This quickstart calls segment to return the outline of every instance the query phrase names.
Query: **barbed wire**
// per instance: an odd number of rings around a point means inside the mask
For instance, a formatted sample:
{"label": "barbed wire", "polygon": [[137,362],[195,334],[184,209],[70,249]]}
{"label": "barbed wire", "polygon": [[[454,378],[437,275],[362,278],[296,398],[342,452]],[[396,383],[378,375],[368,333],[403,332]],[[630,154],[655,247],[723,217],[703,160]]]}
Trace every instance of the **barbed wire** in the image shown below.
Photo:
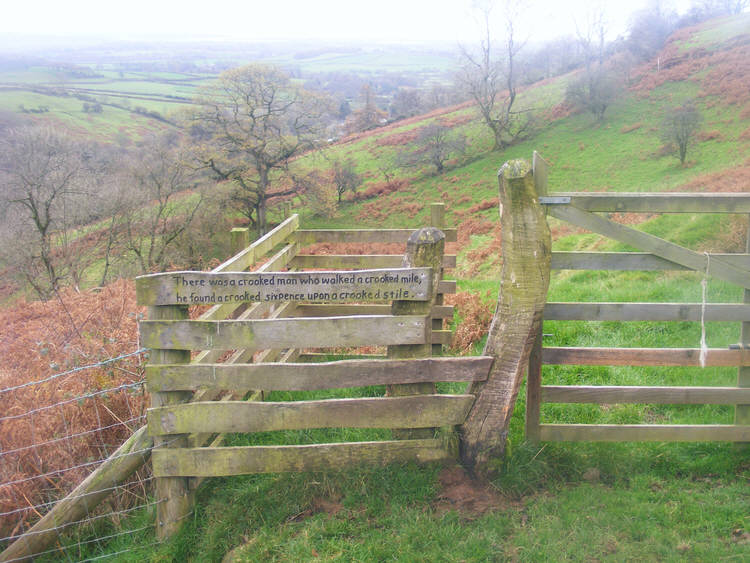
{"label": "barbed wire", "polygon": [[142,421],[146,419],[146,415],[141,415],[109,425],[98,427],[94,429],[68,435],[58,438],[6,451],[0,451],[0,458],[5,456],[35,448],[51,445],[65,440],[69,440],[82,437],[91,434],[120,426],[128,427],[128,424],[133,423],[138,421]]}
{"label": "barbed wire", "polygon": [[[65,496],[64,487],[55,486],[60,492],[60,499],[34,503],[24,491],[24,484],[33,481],[52,484],[65,482],[64,474],[76,475],[74,470],[92,470],[106,461],[140,454],[145,458],[150,454],[151,446],[117,455],[108,454],[121,445],[116,437],[122,428],[131,433],[144,423],[145,417],[136,392],[132,399],[127,392],[136,389],[143,391],[145,382],[139,373],[120,369],[139,380],[80,394],[51,404],[39,404],[23,413],[10,414],[0,417],[0,423],[29,419],[28,442],[5,451],[0,447],[0,461],[8,460],[10,455],[17,455],[19,460],[36,450],[38,456],[44,448],[55,447],[64,452],[65,464],[69,466],[29,475],[30,471],[4,476],[17,478],[0,483],[0,491],[7,490],[15,506],[26,505],[0,513],[0,521],[18,521],[11,534],[0,538],[0,547],[28,538],[33,542],[35,535],[56,531],[58,537],[57,546],[34,556],[59,554],[60,559],[74,561],[82,559],[81,547],[95,542],[103,546],[93,548],[93,552],[101,552],[106,542],[114,538],[139,532],[153,526],[130,529],[123,525],[134,512],[151,508],[163,501],[149,499],[147,487],[153,476],[139,471],[129,481],[72,496]],[[103,494],[116,494],[116,503],[106,509],[89,512],[87,504],[85,517],[60,524],[42,531],[33,531],[28,528],[33,521],[47,513],[63,498],[71,501]],[[0,389],[0,400],[10,393],[43,385],[76,373],[105,367],[144,354],[148,349],[140,347],[135,351],[51,375],[42,379]],[[111,410],[106,402],[94,401],[88,420],[83,428],[66,406],[109,394],[121,394],[125,399],[119,410]],[[116,533],[84,541],[76,540],[76,535],[70,533],[78,526],[93,525],[111,518]],[[38,413],[48,412],[47,420],[58,419],[56,436],[37,432]],[[80,458],[78,443],[92,449],[98,459]],[[111,557],[118,554],[108,553],[84,559],[91,561]],[[144,545],[137,545],[127,550],[141,549]],[[174,437],[168,443],[180,438]]]}
{"label": "barbed wire", "polygon": [[80,520],[68,522],[54,527],[38,531],[29,531],[6,537],[0,537],[0,542],[5,541],[14,541],[19,538],[26,536],[30,536],[46,534],[52,531],[64,530],[66,528],[81,524],[86,524],[94,521],[119,515],[128,514],[140,509],[158,505],[164,503],[165,499],[159,500],[135,506],[122,510],[109,512],[89,517]]}
{"label": "barbed wire", "polygon": [[[84,498],[90,496],[97,495],[103,492],[111,492],[120,489],[127,489],[128,483],[107,488],[99,488],[95,491],[90,492],[78,495],[70,496],[65,497],[69,500],[74,500]],[[2,513],[0,513],[0,517],[12,515],[31,510],[42,508],[47,508],[55,505],[59,501],[50,501],[47,502],[25,507]],[[153,480],[152,475],[138,480],[139,483],[143,483]],[[1,539],[8,539],[6,538],[0,538]]]}
{"label": "barbed wire", "polygon": [[[94,543],[99,543],[104,541],[150,529],[153,529],[153,526],[145,526],[117,533],[99,537],[89,540],[79,541],[68,546],[63,546],[37,553],[34,557],[55,553],[59,553],[68,549]],[[27,560],[28,556],[6,560],[6,563]],[[100,559],[111,555],[110,554],[106,554],[103,556],[96,556]],[[82,560],[94,560],[94,558]],[[125,551],[132,551],[129,549]]]}
{"label": "barbed wire", "polygon": [[15,420],[31,414],[35,414],[41,412],[63,405],[106,394],[115,391],[138,387],[142,386],[145,382],[145,380],[141,380],[137,382],[125,384],[115,387],[102,390],[72,398],[67,400],[35,409],[16,415],[0,417],[0,422],[11,420]]}
{"label": "barbed wire", "polygon": [[34,381],[7,388],[0,389],[0,394],[46,383],[55,379],[81,371],[99,367],[134,356],[141,354],[149,350],[146,348],[141,348],[137,350],[114,358],[112,358],[92,364],[77,367],[67,371],[55,374],[41,380]]}

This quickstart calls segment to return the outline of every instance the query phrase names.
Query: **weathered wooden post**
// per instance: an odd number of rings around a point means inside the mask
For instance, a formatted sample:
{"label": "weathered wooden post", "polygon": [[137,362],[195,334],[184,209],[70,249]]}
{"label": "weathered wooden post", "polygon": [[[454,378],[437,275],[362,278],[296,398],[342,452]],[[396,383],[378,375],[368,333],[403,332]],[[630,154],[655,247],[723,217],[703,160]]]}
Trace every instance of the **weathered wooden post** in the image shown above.
{"label": "weathered wooden post", "polygon": [[[445,242],[445,235],[441,230],[433,227],[426,227],[414,232],[408,239],[406,252],[402,267],[432,267],[432,295],[428,301],[393,301],[391,311],[392,315],[422,315],[429,317],[434,306],[437,290],[441,276]],[[423,358],[432,356],[432,327],[430,321],[426,325],[425,343],[410,345],[388,345],[387,354],[389,359]],[[414,384],[387,385],[387,395],[392,396],[400,396],[436,393],[435,383],[414,383]],[[432,428],[419,429],[394,430],[394,438],[431,438],[435,432]]]}
{"label": "weathered wooden post", "polygon": [[250,236],[249,229],[245,227],[246,228],[232,228],[230,232],[230,243],[232,255],[235,255],[250,245]]}
{"label": "weathered wooden post", "polygon": [[[155,477],[156,500],[156,531],[158,539],[166,539],[178,531],[183,519],[192,511],[194,494],[190,487],[188,477]],[[149,364],[190,364],[190,350],[181,350],[151,349]],[[148,306],[148,320],[181,320],[188,319],[188,307],[183,305]],[[191,392],[178,391],[174,392],[151,392],[151,407],[157,407],[186,402],[193,396]],[[154,438],[154,448],[174,448],[187,446],[188,435],[173,435]]]}
{"label": "weathered wooden post", "polygon": [[[735,405],[735,425],[750,425],[750,405]],[[745,366],[738,369],[737,387],[744,388],[750,387],[750,367]],[[741,326],[741,336],[740,347],[744,348],[750,347],[750,322],[743,322]],[[748,218],[748,228],[746,246],[746,252],[750,253],[750,215]],[[744,303],[750,303],[750,290],[746,288],[744,291]]]}
{"label": "weathered wooden post", "polygon": [[471,392],[476,395],[476,400],[462,429],[460,447],[461,460],[472,473],[488,473],[490,459],[500,457],[504,454],[508,428],[519,388],[541,325],[550,277],[551,238],[544,211],[538,201],[531,166],[524,159],[506,162],[499,172],[499,190],[503,262],[498,303],[483,354],[495,357],[488,379],[472,385]]}
{"label": "weathered wooden post", "polygon": [[[430,222],[430,226],[442,230],[445,228],[445,203],[432,203],[430,206],[431,217]],[[443,330],[443,318],[432,318],[432,330]],[[432,356],[440,356],[443,352],[443,347],[442,343],[432,344]],[[444,295],[441,293],[435,293],[434,306],[439,306],[444,304]],[[440,279],[442,279],[442,270],[441,275]],[[443,267],[441,263],[441,269]]]}

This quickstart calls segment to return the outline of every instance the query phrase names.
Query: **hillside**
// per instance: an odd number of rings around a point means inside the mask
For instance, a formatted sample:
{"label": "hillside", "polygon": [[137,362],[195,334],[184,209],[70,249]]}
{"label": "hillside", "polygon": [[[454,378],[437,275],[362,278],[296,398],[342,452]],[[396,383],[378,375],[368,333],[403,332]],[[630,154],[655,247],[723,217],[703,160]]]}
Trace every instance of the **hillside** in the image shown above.
{"label": "hillside", "polygon": [[[482,486],[472,483],[460,469],[412,466],[329,474],[252,476],[212,480],[199,491],[199,510],[176,539],[148,550],[149,561],[220,560],[231,550],[228,561],[385,560],[443,561],[640,560],[699,561],[748,558],[750,547],[749,495],[750,467],[747,450],[726,444],[547,444],[536,448],[523,441],[523,389],[509,435],[509,454],[496,481]],[[447,108],[338,141],[329,148],[330,158],[352,159],[365,181],[355,194],[348,193],[332,218],[312,214],[306,197],[291,200],[305,227],[405,227],[427,222],[429,201],[447,204],[447,224],[458,227],[457,324],[453,353],[477,353],[494,304],[500,265],[496,170],[508,159],[529,158],[536,149],[550,165],[549,184],[551,192],[731,192],[750,191],[750,15],[742,15],[678,31],[658,56],[632,70],[629,86],[607,110],[603,122],[565,106],[564,92],[573,75],[544,82],[521,93],[525,106],[546,108],[536,134],[501,152],[489,152],[492,141],[470,105]],[[573,301],[594,295],[601,301],[701,301],[700,278],[690,273],[556,272],[551,283],[550,300]],[[731,215],[682,216],[621,213],[613,218],[699,251],[743,252],[748,218]],[[660,323],[602,324],[596,331],[567,321],[544,324],[551,345],[600,345],[607,341],[634,346],[695,346],[700,339],[699,327],[679,325],[672,333]],[[727,423],[733,412],[727,407],[685,408],[606,405],[601,408],[587,405],[566,410],[551,407],[543,414],[550,420],[584,419],[588,422],[694,421]],[[736,381],[736,368],[680,369],[669,372],[627,367],[545,370],[551,381],[633,382],[729,385]],[[449,161],[442,175],[425,168],[393,168],[397,154],[412,150],[420,130],[436,122],[467,138],[467,151]],[[700,135],[684,166],[665,148],[659,132],[665,110],[694,98],[704,120]],[[551,219],[554,250],[626,250],[622,246]],[[148,528],[82,555],[115,554],[116,561],[143,560],[142,549],[154,542],[153,532]],[[708,323],[710,345],[723,348],[738,340],[738,327]],[[741,301],[740,291],[709,279],[709,301]],[[148,523],[152,517],[144,510],[132,528]],[[307,167],[320,166],[320,161],[309,156]]]}

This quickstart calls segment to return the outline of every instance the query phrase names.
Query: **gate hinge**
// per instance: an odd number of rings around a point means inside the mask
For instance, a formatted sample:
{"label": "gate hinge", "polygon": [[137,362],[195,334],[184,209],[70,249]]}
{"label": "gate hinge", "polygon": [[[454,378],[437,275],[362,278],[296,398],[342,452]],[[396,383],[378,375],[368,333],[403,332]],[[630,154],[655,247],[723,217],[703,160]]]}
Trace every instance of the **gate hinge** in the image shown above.
{"label": "gate hinge", "polygon": [[543,205],[550,205],[571,204],[571,196],[543,196],[538,198],[539,203]]}

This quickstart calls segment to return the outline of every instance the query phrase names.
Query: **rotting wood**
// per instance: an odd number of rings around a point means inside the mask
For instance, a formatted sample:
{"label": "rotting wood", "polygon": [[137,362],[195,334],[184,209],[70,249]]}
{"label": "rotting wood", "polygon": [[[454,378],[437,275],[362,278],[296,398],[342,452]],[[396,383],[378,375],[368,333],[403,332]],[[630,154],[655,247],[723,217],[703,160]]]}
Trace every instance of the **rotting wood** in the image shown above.
{"label": "rotting wood", "polygon": [[703,305],[699,303],[628,303],[624,302],[592,303],[566,302],[568,303],[550,302],[545,305],[544,320],[628,321],[689,321],[700,322],[702,318],[706,321],[745,322],[750,321],[750,305],[731,303],[714,303]]}
{"label": "rotting wood", "polygon": [[427,341],[429,325],[427,317],[411,315],[387,316],[374,315],[368,316],[316,318],[297,318],[219,321],[141,321],[140,326],[141,342],[145,347],[181,350],[194,350],[217,349],[232,350],[242,348],[254,349],[299,347],[322,348],[332,347],[401,344],[423,344]]}
{"label": "rotting wood", "polygon": [[145,425],[133,434],[94,471],[64,498],[59,501],[34,525],[0,554],[0,562],[25,561],[45,550],[59,538],[59,528],[79,521],[93,511],[101,501],[111,494],[113,487],[123,482],[146,462],[150,455],[154,440],[148,435]]}
{"label": "rotting wood", "polygon": [[[590,365],[613,366],[693,366],[700,367],[700,349],[683,348],[610,348],[562,347],[544,347],[543,352],[543,360],[545,364],[556,365]],[[706,367],[731,367],[741,365],[750,366],[750,350],[708,349],[705,362]]]}
{"label": "rotting wood", "polygon": [[396,462],[415,461],[422,463],[451,460],[453,456],[438,439],[422,439],[373,442],[357,442],[307,445],[200,448],[175,450],[167,455],[160,455],[155,450],[152,460],[154,471],[162,475],[206,477],[262,473],[339,470],[363,465],[372,466],[384,465]]}
{"label": "rotting wood", "polygon": [[503,265],[501,275],[501,285],[496,312],[491,325],[484,354],[496,357],[487,381],[473,384],[470,391],[478,397],[463,427],[460,446],[462,461],[473,473],[489,473],[491,459],[504,455],[509,422],[512,414],[520,384],[526,370],[530,354],[539,330],[550,278],[550,259],[551,239],[543,208],[538,203],[531,166],[524,160],[514,160],[506,163],[499,172],[499,184]]}
{"label": "rotting wood", "polygon": [[542,401],[553,403],[579,403],[612,404],[632,403],[643,404],[651,403],[656,404],[697,404],[736,405],[745,402],[750,403],[750,389],[739,389],[731,387],[660,387],[656,386],[648,387],[622,386],[542,386]]}
{"label": "rotting wood", "polygon": [[155,365],[145,366],[149,389],[156,391],[196,390],[212,387],[238,391],[255,389],[274,390],[318,390],[323,389],[361,387],[399,383],[480,381],[486,379],[492,361],[492,357],[451,357],[398,360],[347,360],[315,363],[225,364]]}
{"label": "rotting wood", "polygon": [[235,432],[258,432],[323,428],[421,428],[461,424],[473,400],[472,395],[415,395],[402,397],[348,398],[304,401],[254,402],[236,401],[191,403],[148,409],[149,432],[153,435],[169,435],[202,432],[220,433]]}
{"label": "rotting wood", "polygon": [[542,424],[540,428],[541,440],[550,441],[600,441],[611,442],[634,441],[662,441],[666,442],[689,441],[726,441],[731,442],[750,441],[750,426],[716,425],[600,425],[575,424]]}
{"label": "rotting wood", "polygon": [[[424,358],[432,355],[433,343],[432,321],[429,316],[435,302],[436,289],[442,276],[441,266],[445,247],[445,235],[441,230],[434,227],[426,227],[415,232],[409,237],[404,258],[404,267],[429,267],[432,274],[431,287],[435,289],[429,296],[429,300],[420,302],[416,301],[394,300],[392,304],[392,315],[424,315],[426,319],[426,339],[421,343],[394,343],[387,348],[388,359]],[[420,394],[433,394],[437,392],[434,382],[387,385],[386,394],[393,397]],[[393,437],[404,439],[427,438],[434,436],[434,428],[409,429],[393,430]]]}

